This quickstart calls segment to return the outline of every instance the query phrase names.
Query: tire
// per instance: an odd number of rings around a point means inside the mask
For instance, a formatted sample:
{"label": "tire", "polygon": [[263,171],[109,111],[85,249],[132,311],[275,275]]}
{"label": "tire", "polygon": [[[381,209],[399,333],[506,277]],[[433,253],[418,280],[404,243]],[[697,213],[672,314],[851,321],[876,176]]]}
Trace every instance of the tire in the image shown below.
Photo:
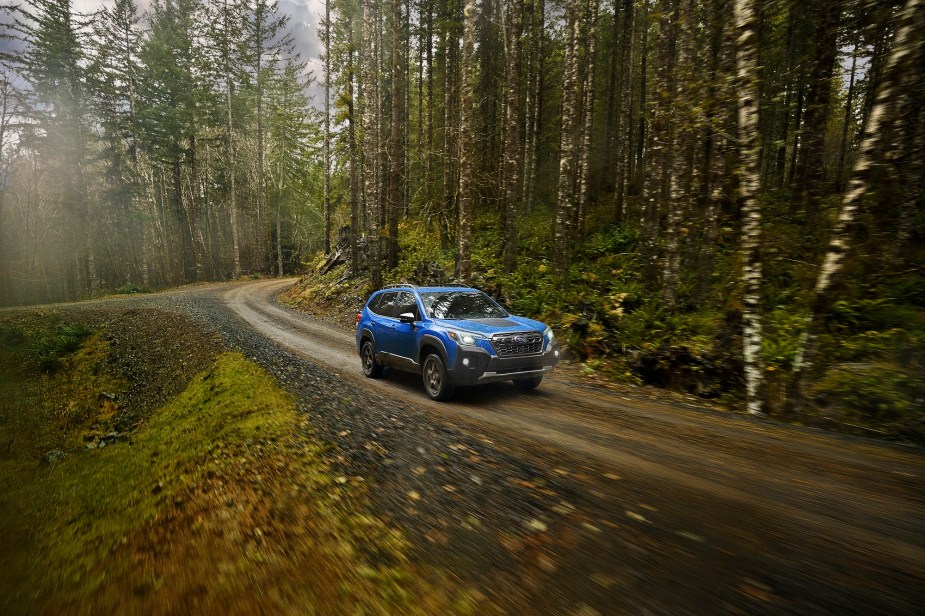
{"label": "tire", "polygon": [[383,370],[383,366],[375,361],[375,352],[373,344],[370,340],[365,340],[362,345],[361,350],[361,364],[364,375],[370,378],[379,378]]}
{"label": "tire", "polygon": [[524,392],[530,391],[538,387],[542,383],[543,376],[541,375],[520,379],[514,379],[513,382],[517,388]]}
{"label": "tire", "polygon": [[449,376],[444,363],[440,356],[435,353],[427,355],[422,368],[422,374],[425,390],[430,398],[437,401],[444,401],[449,399],[452,395],[455,388],[449,381]]}

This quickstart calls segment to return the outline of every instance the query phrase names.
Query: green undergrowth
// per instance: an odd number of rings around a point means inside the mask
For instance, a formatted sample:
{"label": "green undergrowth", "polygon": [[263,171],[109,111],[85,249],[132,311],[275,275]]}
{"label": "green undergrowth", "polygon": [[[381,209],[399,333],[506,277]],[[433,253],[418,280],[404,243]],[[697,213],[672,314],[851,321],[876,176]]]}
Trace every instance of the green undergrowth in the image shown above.
{"label": "green undergrowth", "polygon": [[[105,340],[91,333],[75,349],[60,347],[55,372],[21,360],[36,357],[36,341],[63,330],[45,320],[35,318],[26,323],[1,323],[0,332],[7,342],[0,353],[3,392],[19,391],[20,405],[4,404],[0,425],[4,448],[0,453],[0,526],[0,612],[11,613],[240,613],[418,613],[424,604],[441,609],[467,596],[425,588],[408,566],[403,538],[363,512],[364,481],[336,476],[326,460],[327,448],[316,440],[294,401],[260,367],[236,353],[221,354],[210,368],[195,376],[180,395],[153,413],[131,434],[114,435],[111,441],[86,438],[105,424],[111,399],[97,393],[119,394],[126,385],[108,374]],[[57,409],[61,406],[81,410],[62,423]]]}
{"label": "green undergrowth", "polygon": [[105,369],[106,345],[100,333],[80,323],[63,321],[56,315],[0,320],[0,441],[0,459],[38,456],[52,449],[69,449],[80,445],[80,428],[99,430],[113,415],[116,409],[110,398],[99,394],[122,390],[125,383]]}
{"label": "green undergrowth", "polygon": [[153,292],[153,289],[145,285],[133,283],[127,283],[115,290],[115,293],[120,294],[141,294]]}

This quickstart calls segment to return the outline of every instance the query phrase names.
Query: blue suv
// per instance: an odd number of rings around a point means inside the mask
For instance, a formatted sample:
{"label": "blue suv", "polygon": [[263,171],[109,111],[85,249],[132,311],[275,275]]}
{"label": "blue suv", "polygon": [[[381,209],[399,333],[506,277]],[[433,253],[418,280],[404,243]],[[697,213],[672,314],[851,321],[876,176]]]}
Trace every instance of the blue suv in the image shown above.
{"label": "blue suv", "polygon": [[525,392],[540,385],[544,374],[555,367],[559,354],[558,343],[551,329],[539,321],[511,315],[490,297],[477,289],[454,285],[427,287],[401,284],[388,286],[372,294],[357,318],[356,340],[364,374],[371,378],[378,378],[386,366],[422,375],[426,392],[433,400],[445,400],[451,397],[456,386],[511,380]]}

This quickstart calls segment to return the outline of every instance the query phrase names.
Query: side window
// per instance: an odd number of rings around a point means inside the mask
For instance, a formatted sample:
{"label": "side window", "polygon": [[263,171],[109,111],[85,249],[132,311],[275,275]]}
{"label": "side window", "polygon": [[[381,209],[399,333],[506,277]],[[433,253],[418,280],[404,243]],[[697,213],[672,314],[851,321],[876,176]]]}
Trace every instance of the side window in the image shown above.
{"label": "side window", "polygon": [[409,292],[399,292],[397,298],[395,316],[397,317],[404,313],[410,313],[414,314],[416,320],[420,320],[420,312],[414,295]]}
{"label": "side window", "polygon": [[392,292],[381,294],[378,304],[375,308],[374,312],[382,316],[389,317],[395,317],[394,309],[396,293]]}
{"label": "side window", "polygon": [[383,295],[381,294],[374,297],[370,300],[368,304],[368,308],[371,312],[375,314],[379,314],[378,307],[381,302]]}

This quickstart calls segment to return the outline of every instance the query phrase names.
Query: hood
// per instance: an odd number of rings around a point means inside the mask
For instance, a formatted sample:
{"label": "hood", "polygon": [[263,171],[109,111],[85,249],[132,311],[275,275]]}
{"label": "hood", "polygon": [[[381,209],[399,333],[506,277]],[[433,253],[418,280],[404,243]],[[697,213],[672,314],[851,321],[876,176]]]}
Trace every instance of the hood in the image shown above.
{"label": "hood", "polygon": [[535,330],[541,333],[545,330],[545,325],[537,321],[518,316],[510,316],[506,318],[471,319],[461,320],[441,319],[436,321],[442,326],[458,330],[489,336],[498,333]]}

